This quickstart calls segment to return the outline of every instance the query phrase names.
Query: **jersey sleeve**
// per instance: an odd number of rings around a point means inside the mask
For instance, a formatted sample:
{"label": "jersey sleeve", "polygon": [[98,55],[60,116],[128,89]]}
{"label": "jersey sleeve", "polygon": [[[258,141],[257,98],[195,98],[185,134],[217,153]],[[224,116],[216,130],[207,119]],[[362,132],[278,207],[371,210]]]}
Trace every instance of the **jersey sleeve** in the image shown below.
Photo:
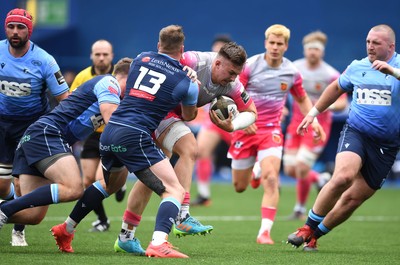
{"label": "jersey sleeve", "polygon": [[245,64],[244,68],[240,74],[239,77],[240,82],[241,82],[246,89],[248,82],[250,78],[250,68],[248,64]]}
{"label": "jersey sleeve", "polygon": [[59,66],[55,60],[51,55],[48,55],[48,61],[47,65],[45,69],[46,73],[45,75],[46,79],[46,84],[52,95],[57,96],[58,96],[70,90],[60,70]]}
{"label": "jersey sleeve", "polygon": [[98,98],[98,102],[99,104],[106,103],[118,104],[119,106],[120,101],[120,97],[121,91],[120,87],[117,81],[114,77],[110,76],[105,76],[96,84],[94,88],[94,92]]}
{"label": "jersey sleeve", "polygon": [[181,64],[187,66],[188,66],[193,69],[197,68],[197,64],[199,60],[199,59],[195,52],[191,51],[187,51],[189,52],[184,52],[180,61]]}
{"label": "jersey sleeve", "polygon": [[353,85],[350,78],[352,70],[352,67],[351,67],[354,62],[353,63],[349,65],[346,69],[340,76],[338,80],[338,83],[341,88],[347,92],[349,92],[353,90]]}
{"label": "jersey sleeve", "polygon": [[243,85],[239,80],[238,76],[234,82],[233,81],[231,93],[228,96],[232,98],[237,106],[237,107],[240,112],[243,111],[249,107],[253,102],[252,98],[249,96],[245,89]]}
{"label": "jersey sleeve", "polygon": [[190,83],[187,95],[186,96],[182,101],[182,105],[189,106],[193,106],[197,104],[197,101],[199,92],[199,88],[197,83],[191,82]]}
{"label": "jersey sleeve", "polygon": [[302,97],[306,96],[306,92],[303,86],[303,79],[300,73],[299,72],[294,75],[294,82],[292,88],[291,87],[290,92],[294,97],[299,98],[304,98]]}

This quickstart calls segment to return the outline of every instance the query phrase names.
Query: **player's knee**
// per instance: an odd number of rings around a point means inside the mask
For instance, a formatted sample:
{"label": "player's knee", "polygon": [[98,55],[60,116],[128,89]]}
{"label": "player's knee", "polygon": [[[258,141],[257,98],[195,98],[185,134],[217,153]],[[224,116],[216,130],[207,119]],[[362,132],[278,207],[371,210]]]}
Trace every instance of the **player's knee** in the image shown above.
{"label": "player's knee", "polygon": [[233,183],[233,187],[234,185],[235,190],[237,193],[241,193],[245,191],[247,187],[248,186],[243,183],[244,182],[239,181],[235,181],[234,179]]}
{"label": "player's knee", "polygon": [[188,139],[187,139],[183,141],[178,141],[174,147],[173,151],[178,154],[180,158],[185,159],[189,159],[195,162],[198,157],[199,153],[197,144],[194,138],[192,139],[194,140]]}

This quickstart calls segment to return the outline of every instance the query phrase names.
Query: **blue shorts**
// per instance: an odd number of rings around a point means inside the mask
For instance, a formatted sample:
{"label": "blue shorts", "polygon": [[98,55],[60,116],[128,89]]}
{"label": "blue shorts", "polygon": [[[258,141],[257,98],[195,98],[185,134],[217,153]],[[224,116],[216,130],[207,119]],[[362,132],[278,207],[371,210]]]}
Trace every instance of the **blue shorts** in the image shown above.
{"label": "blue shorts", "polygon": [[14,159],[14,155],[19,141],[23,134],[30,124],[37,120],[37,116],[33,119],[29,120],[17,120],[7,119],[0,117],[0,163],[5,164],[12,164]]}
{"label": "blue shorts", "polygon": [[16,151],[15,156],[13,170],[12,174],[15,176],[22,174],[28,174],[38,176],[44,176],[35,168],[34,164],[46,158],[62,153],[72,153],[71,148],[67,141],[66,141],[58,128],[46,123],[36,122],[29,127],[21,139]]}
{"label": "blue shorts", "polygon": [[362,160],[361,174],[370,188],[377,190],[381,188],[390,172],[396,158],[399,148],[380,143],[376,140],[369,138],[352,128],[347,124],[345,124],[341,133],[339,141],[337,153],[347,151],[353,152],[359,155]]}
{"label": "blue shorts", "polygon": [[123,166],[126,166],[129,172],[134,173],[141,170],[146,169],[155,164],[165,159],[166,157],[162,150],[156,146],[150,133],[145,130],[138,127],[130,126],[124,126],[111,123],[106,125],[100,139],[100,152],[102,163],[106,170],[110,172],[112,168],[119,168]]}

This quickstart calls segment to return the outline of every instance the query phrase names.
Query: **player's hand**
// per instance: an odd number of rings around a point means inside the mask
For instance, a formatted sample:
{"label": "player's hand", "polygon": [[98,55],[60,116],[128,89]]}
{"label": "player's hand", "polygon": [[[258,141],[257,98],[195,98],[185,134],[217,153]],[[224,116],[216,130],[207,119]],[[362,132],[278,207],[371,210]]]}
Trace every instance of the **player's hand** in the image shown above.
{"label": "player's hand", "polygon": [[244,129],[243,129],[246,134],[254,134],[252,135],[256,134],[258,128],[255,124],[254,122],[253,124]]}
{"label": "player's hand", "polygon": [[212,122],[220,128],[228,132],[232,132],[233,130],[233,126],[232,122],[233,118],[233,115],[230,111],[229,114],[229,118],[224,120],[221,120],[218,116],[214,110],[210,110],[209,115]]}
{"label": "player's hand", "polygon": [[315,144],[319,142],[325,142],[326,138],[326,134],[324,130],[321,125],[320,125],[318,121],[314,120],[311,124],[313,132],[313,139]]}
{"label": "player's hand", "polygon": [[385,74],[392,75],[394,70],[392,66],[390,66],[387,62],[378,60],[375,60],[372,64],[372,68],[381,72]]}
{"label": "player's hand", "polygon": [[183,69],[183,71],[187,71],[187,76],[191,79],[193,83],[197,82],[200,86],[201,82],[197,79],[197,72],[188,66],[184,66]]}

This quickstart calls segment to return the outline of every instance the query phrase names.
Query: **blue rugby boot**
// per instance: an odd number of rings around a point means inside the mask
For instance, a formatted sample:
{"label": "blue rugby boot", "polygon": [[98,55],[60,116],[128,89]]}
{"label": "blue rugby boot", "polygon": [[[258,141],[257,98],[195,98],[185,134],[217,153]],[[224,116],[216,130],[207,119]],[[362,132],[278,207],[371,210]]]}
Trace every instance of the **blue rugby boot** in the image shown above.
{"label": "blue rugby boot", "polygon": [[205,235],[213,230],[213,226],[209,225],[205,225],[201,224],[198,220],[191,216],[187,215],[185,219],[178,221],[177,222],[173,227],[173,233],[178,237],[180,237],[188,235]]}
{"label": "blue rugby boot", "polygon": [[115,241],[114,248],[115,252],[119,252],[128,253],[139,256],[143,256],[145,255],[145,251],[141,246],[139,239],[135,238],[131,239],[133,240],[128,240],[125,242],[121,241],[118,236],[117,240]]}

